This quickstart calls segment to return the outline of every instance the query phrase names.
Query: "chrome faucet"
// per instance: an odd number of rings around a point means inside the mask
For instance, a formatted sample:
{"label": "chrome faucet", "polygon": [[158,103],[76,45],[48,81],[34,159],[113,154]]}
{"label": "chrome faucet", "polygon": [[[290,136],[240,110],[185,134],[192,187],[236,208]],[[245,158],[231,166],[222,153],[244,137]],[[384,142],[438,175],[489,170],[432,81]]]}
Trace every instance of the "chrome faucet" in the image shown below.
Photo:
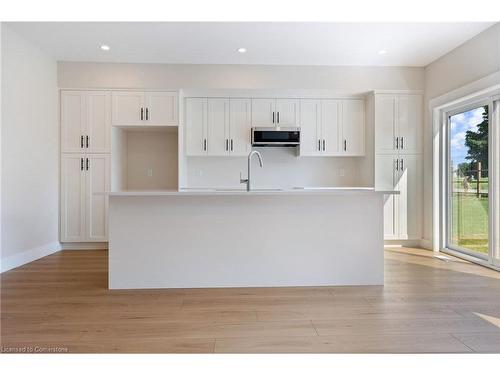
{"label": "chrome faucet", "polygon": [[247,179],[242,179],[241,172],[240,173],[240,183],[246,183],[247,192],[251,190],[251,160],[253,155],[256,154],[258,157],[259,163],[261,168],[263,167],[263,163],[262,156],[260,152],[256,150],[254,150],[249,153],[248,158],[248,160]]}

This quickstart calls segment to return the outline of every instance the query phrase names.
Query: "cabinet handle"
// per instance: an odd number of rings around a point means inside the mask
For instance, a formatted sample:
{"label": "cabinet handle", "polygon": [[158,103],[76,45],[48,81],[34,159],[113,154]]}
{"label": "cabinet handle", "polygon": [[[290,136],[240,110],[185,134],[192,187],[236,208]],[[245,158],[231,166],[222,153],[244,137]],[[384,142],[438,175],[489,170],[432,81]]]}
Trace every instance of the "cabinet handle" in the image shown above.
{"label": "cabinet handle", "polygon": [[144,110],[141,106],[141,111],[140,109],[141,113],[141,122],[144,118]]}
{"label": "cabinet handle", "polygon": [[273,125],[275,122],[275,113],[273,110],[272,119]]}
{"label": "cabinet handle", "polygon": [[327,150],[326,149],[326,142],[324,138],[323,140],[323,151]]}
{"label": "cabinet handle", "polygon": [[401,137],[401,149],[404,149],[404,137]]}
{"label": "cabinet handle", "polygon": [[277,115],[277,121],[278,125],[280,121],[279,118],[280,114],[278,110]]}
{"label": "cabinet handle", "polygon": [[149,121],[149,108],[146,108],[145,112],[146,116],[145,115],[147,121],[148,119]]}
{"label": "cabinet handle", "polygon": [[89,148],[89,137],[87,134],[86,139],[86,148]]}
{"label": "cabinet handle", "polygon": [[231,139],[230,144],[231,151],[233,151],[233,139]]}
{"label": "cabinet handle", "polygon": [[205,138],[204,141],[203,146],[205,152],[207,149],[207,141]]}
{"label": "cabinet handle", "polygon": [[225,148],[227,152],[229,149],[229,143],[228,145],[229,142],[227,138],[225,141]]}
{"label": "cabinet handle", "polygon": [[85,170],[84,169],[84,160],[85,159],[81,158],[81,171]]}
{"label": "cabinet handle", "polygon": [[399,139],[400,138],[396,137],[396,149],[399,149]]}
{"label": "cabinet handle", "polygon": [[401,159],[401,165],[400,170],[403,171],[404,169],[403,159]]}
{"label": "cabinet handle", "polygon": [[89,168],[89,158],[86,158],[86,169],[88,172]]}
{"label": "cabinet handle", "polygon": [[81,135],[81,148],[84,148],[84,137],[85,136]]}
{"label": "cabinet handle", "polygon": [[321,151],[321,140],[318,140],[318,151]]}
{"label": "cabinet handle", "polygon": [[398,159],[395,159],[395,168],[397,172],[399,170],[399,166]]}
{"label": "cabinet handle", "polygon": [[347,142],[348,141],[344,140],[344,151],[347,151]]}

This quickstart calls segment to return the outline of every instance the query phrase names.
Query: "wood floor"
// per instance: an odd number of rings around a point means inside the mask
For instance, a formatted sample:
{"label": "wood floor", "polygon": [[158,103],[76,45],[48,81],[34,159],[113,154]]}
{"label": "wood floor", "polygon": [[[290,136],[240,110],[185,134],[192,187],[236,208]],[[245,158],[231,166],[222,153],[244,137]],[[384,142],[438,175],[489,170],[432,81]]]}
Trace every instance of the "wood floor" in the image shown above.
{"label": "wood floor", "polygon": [[449,262],[434,258],[432,252],[414,249],[386,250],[386,286],[289,288],[188,289],[164,290],[114,291],[107,290],[107,251],[62,251],[1,275],[1,343],[3,351],[24,350],[38,352],[182,352],[193,353],[350,352],[390,353],[411,352],[500,352],[500,273],[452,258]]}

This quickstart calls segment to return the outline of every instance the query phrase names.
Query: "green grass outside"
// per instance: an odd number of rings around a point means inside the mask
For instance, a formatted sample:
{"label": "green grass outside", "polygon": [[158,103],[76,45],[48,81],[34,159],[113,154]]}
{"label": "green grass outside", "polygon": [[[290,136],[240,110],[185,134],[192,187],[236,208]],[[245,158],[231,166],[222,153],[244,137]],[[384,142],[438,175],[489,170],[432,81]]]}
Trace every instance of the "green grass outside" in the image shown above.
{"label": "green grass outside", "polygon": [[452,201],[452,234],[451,238],[452,244],[481,253],[488,254],[488,197],[477,198],[474,194],[454,193]]}

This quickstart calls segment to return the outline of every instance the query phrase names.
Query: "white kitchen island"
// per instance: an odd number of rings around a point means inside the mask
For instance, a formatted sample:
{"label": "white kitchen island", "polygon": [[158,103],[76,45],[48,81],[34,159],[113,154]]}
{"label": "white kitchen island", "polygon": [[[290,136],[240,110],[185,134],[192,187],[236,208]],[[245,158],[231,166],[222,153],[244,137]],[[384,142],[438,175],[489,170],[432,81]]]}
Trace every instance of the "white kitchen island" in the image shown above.
{"label": "white kitchen island", "polygon": [[384,281],[383,250],[383,196],[389,192],[379,192],[369,188],[332,188],[322,189],[258,190],[249,192],[236,190],[132,191],[110,193],[109,206],[109,289],[161,288],[244,287],[351,285],[382,285]]}

